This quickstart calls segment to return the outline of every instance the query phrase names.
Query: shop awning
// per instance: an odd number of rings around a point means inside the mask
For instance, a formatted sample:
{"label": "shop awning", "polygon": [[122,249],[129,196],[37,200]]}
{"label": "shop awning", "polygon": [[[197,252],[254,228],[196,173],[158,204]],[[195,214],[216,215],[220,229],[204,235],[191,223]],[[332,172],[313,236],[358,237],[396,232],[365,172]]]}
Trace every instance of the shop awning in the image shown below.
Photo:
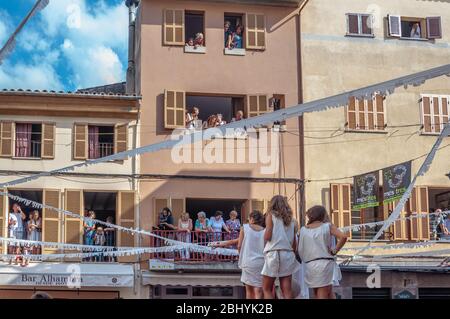
{"label": "shop awning", "polygon": [[45,287],[67,287],[71,288],[84,287],[134,287],[134,270],[132,265],[97,263],[32,263],[25,267],[18,265],[12,265],[0,263],[0,286],[22,286]]}
{"label": "shop awning", "polygon": [[143,285],[181,286],[200,286],[229,287],[244,286],[240,280],[240,273],[228,274],[206,273],[179,273],[159,272],[147,271],[142,273]]}

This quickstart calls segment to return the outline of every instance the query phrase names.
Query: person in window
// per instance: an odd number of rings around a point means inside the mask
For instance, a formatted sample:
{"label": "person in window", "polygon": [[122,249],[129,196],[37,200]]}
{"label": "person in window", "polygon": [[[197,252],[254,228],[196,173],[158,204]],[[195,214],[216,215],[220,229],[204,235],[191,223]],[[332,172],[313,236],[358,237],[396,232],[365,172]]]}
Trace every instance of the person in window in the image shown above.
{"label": "person in window", "polygon": [[[42,227],[42,221],[38,210],[34,210],[30,215],[30,219],[27,224],[28,232],[28,240],[33,241],[41,241]],[[39,254],[39,245],[38,247],[37,245],[32,247],[33,254]]]}
{"label": "person in window", "polygon": [[224,26],[224,46],[225,48],[229,48],[228,46],[229,38],[232,32],[231,28],[231,24],[230,21],[225,21]]}
{"label": "person in window", "polygon": [[225,124],[227,124],[225,120],[223,119],[223,115],[219,113],[218,115],[217,113],[217,126],[227,125]]}
{"label": "person in window", "polygon": [[242,35],[243,31],[243,27],[239,25],[236,27],[236,31],[230,34],[228,38],[228,43],[227,45],[228,49],[242,49],[243,47],[243,37]]}
{"label": "person in window", "polygon": [[228,233],[230,233],[230,231],[223,219],[223,214],[221,211],[217,211],[214,217],[211,217],[210,222],[211,227],[214,233],[213,236],[213,241],[221,241],[222,239],[222,230],[224,230]]}
{"label": "person in window", "polygon": [[442,238],[444,236],[449,235],[449,231],[446,226],[445,219],[441,209],[436,209],[434,213],[434,215],[432,215],[430,219],[432,235],[433,239],[437,240]]}
{"label": "person in window", "polygon": [[12,211],[9,215],[9,221],[10,237],[18,239],[25,239],[26,230],[25,229],[25,222],[26,218],[27,218],[25,214],[22,210],[18,203],[14,203],[12,207]]}
{"label": "person in window", "polygon": [[[95,246],[104,246],[106,242],[106,239],[103,227],[97,227],[93,240]],[[95,256],[95,261],[97,262],[101,262],[104,260],[102,251],[96,251],[100,254],[96,255]]]}
{"label": "person in window", "polygon": [[191,38],[189,38],[185,45],[186,47],[193,48],[194,46],[194,40],[191,36]]}
{"label": "person in window", "polygon": [[410,38],[421,38],[421,31],[419,23],[414,23],[412,26],[410,34]]}
{"label": "person in window", "polygon": [[[105,246],[114,247],[115,245],[115,228],[111,227],[105,227],[104,230],[106,242]],[[106,218],[106,222],[110,224],[112,224],[114,223],[114,219],[111,215]],[[116,261],[116,257],[107,257],[107,261],[112,262],[112,261]]]}
{"label": "person in window", "polygon": [[[190,243],[191,241],[191,233],[193,229],[193,223],[188,213],[184,212],[181,216],[178,222],[178,227],[177,240],[183,242]],[[185,259],[189,259],[190,255],[188,249],[181,251],[181,256]]]}
{"label": "person in window", "polygon": [[195,223],[195,230],[198,234],[197,239],[198,237],[198,243],[201,244],[207,244],[208,242],[207,237],[207,233],[211,232],[212,230],[211,225],[210,227],[210,222],[206,217],[206,213],[202,211],[197,214],[197,219]]}
{"label": "person in window", "polygon": [[195,36],[194,44],[194,48],[197,49],[199,47],[203,47],[204,45],[204,37],[203,33],[199,32],[201,33],[197,33]]}
{"label": "person in window", "polygon": [[171,210],[167,207],[166,207],[162,209],[162,210],[159,217],[159,224],[157,228],[157,229],[162,230],[168,231],[171,230],[176,230],[176,228],[174,225],[174,221]]}
{"label": "person in window", "polygon": [[234,117],[232,121],[234,122],[235,121],[239,121],[243,119],[244,118],[244,114],[243,111],[240,110],[236,112],[235,119]]}
{"label": "person in window", "polygon": [[[84,223],[85,244],[86,245],[93,245],[94,243],[94,238],[95,234],[96,226],[95,222],[92,220],[86,220]],[[89,210],[89,218],[94,219],[96,218],[96,216],[95,212],[91,210],[90,212]]]}
{"label": "person in window", "polygon": [[204,129],[213,128],[219,126],[218,118],[217,115],[213,114],[214,115],[209,116],[206,122],[203,123],[203,127]]}
{"label": "person in window", "polygon": [[193,107],[191,111],[186,113],[186,117],[185,122],[186,128],[190,129],[194,129],[196,121],[198,121],[199,111],[200,110],[196,107]]}
{"label": "person in window", "polygon": [[239,237],[239,233],[241,226],[240,220],[236,217],[238,217],[238,215],[237,211],[233,210],[234,211],[231,211],[229,215],[231,217],[226,221],[226,225],[230,231],[229,239],[230,241]]}

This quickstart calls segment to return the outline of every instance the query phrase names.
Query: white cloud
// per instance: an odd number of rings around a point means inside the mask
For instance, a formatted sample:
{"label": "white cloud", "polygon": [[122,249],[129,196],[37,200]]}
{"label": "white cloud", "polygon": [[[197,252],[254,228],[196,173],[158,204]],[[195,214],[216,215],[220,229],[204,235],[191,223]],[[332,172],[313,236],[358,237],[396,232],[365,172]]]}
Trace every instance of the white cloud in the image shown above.
{"label": "white cloud", "polygon": [[5,11],[0,10],[0,47],[2,47],[6,41],[9,35],[10,30],[10,26],[9,17]]}

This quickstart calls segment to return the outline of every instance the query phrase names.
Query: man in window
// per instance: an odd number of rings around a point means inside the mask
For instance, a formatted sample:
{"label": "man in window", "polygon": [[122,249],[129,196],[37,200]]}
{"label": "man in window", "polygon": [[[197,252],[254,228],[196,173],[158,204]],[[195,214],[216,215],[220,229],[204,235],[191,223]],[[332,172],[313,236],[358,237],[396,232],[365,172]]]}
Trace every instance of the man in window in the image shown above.
{"label": "man in window", "polygon": [[419,23],[413,23],[411,28],[410,37],[411,38],[421,38],[421,31]]}
{"label": "man in window", "polygon": [[10,237],[12,238],[21,239],[25,239],[25,235],[24,222],[26,218],[26,214],[22,211],[20,206],[16,203],[14,203],[12,207],[12,211],[9,216],[9,222],[8,222],[10,233]]}
{"label": "man in window", "polygon": [[431,225],[432,239],[436,240],[442,238],[444,235],[447,236],[449,235],[449,232],[446,226],[445,219],[441,209],[437,209],[434,216],[431,216],[430,221]]}

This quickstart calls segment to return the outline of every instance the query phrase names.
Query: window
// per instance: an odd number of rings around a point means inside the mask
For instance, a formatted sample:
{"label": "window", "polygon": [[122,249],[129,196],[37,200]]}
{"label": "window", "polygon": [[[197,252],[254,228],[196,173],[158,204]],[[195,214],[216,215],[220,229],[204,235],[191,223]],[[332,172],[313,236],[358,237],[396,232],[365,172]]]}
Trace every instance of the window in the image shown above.
{"label": "window", "polygon": [[185,43],[184,38],[185,30],[184,32],[185,26],[185,15],[184,10],[165,9],[163,13],[164,17],[163,32],[163,45],[183,46]]}
{"label": "window", "polygon": [[449,121],[450,111],[450,96],[432,95],[421,95],[421,116],[422,132],[428,134],[439,134],[443,129],[445,124]]}
{"label": "window", "polygon": [[268,100],[267,96],[265,95],[251,95],[247,97],[247,106],[246,108],[248,117],[252,117],[261,115],[269,111]]}
{"label": "window", "polygon": [[88,128],[88,159],[95,159],[105,157],[113,154],[114,146],[114,126],[93,126],[89,125]]}
{"label": "window", "polygon": [[247,20],[246,43],[246,49],[265,50],[265,40],[266,36],[265,29],[265,16],[261,14],[247,14]]}
{"label": "window", "polygon": [[347,17],[347,36],[360,36],[373,37],[373,16],[369,14],[356,14],[350,13],[346,15]]}
{"label": "window", "polygon": [[352,291],[353,299],[391,299],[391,289],[389,288],[352,288]]}
{"label": "window", "polygon": [[[375,222],[384,221],[383,206],[374,207],[354,210],[352,207],[351,216],[351,224],[354,225]],[[370,240],[375,236],[381,227],[382,226],[377,226],[372,228],[364,228],[357,230],[352,230],[352,239]],[[353,203],[353,187],[352,185],[351,197]],[[382,188],[380,188],[380,193],[382,193]]]}
{"label": "window", "polygon": [[429,17],[425,18],[409,17],[405,17],[398,15],[388,15],[388,36],[406,39],[424,40],[429,39],[440,39],[442,36],[441,17]]}
{"label": "window", "polygon": [[245,33],[244,24],[244,14],[225,14],[224,21],[224,42],[225,54],[230,55],[245,55],[245,44],[244,31]]}
{"label": "window", "polygon": [[41,158],[42,139],[41,141],[42,133],[42,124],[24,123],[15,123],[15,157],[24,158]]}
{"label": "window", "polygon": [[354,97],[349,98],[349,103],[346,109],[347,113],[347,121],[346,125],[348,130],[369,131],[382,131],[386,128],[385,115],[385,106],[384,97],[380,95],[376,95],[373,99],[369,100],[358,100]]}
{"label": "window", "polygon": [[185,52],[192,53],[206,53],[206,44],[204,22],[204,12],[192,11],[185,11]]}

